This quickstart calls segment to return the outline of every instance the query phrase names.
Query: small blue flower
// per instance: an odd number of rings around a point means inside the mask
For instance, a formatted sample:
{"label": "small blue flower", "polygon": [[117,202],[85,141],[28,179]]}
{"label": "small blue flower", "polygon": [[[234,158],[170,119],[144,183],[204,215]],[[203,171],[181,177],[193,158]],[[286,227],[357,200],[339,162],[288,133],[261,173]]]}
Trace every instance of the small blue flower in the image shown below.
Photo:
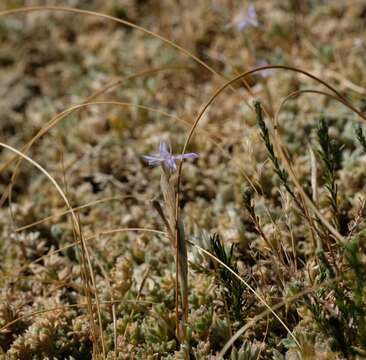
{"label": "small blue flower", "polygon": [[155,155],[146,155],[142,157],[147,161],[149,165],[154,166],[163,163],[166,168],[172,171],[173,171],[177,170],[176,161],[179,160],[190,158],[197,158],[199,155],[195,153],[189,153],[181,155],[172,155],[171,153],[171,149],[168,150],[168,145],[164,142],[160,142],[159,149],[159,154]]}
{"label": "small blue flower", "polygon": [[253,26],[253,27],[257,27],[259,26],[259,22],[257,16],[257,15],[254,4],[250,3],[247,10],[247,13],[240,16],[240,17],[236,22],[236,27],[238,31],[242,31],[247,28]]}
{"label": "small blue flower", "polygon": [[[260,70],[259,75],[263,77],[264,78],[270,77],[273,73],[273,69],[262,69],[264,70]],[[257,63],[257,67],[260,67],[269,65],[267,61],[265,60],[261,60]]]}

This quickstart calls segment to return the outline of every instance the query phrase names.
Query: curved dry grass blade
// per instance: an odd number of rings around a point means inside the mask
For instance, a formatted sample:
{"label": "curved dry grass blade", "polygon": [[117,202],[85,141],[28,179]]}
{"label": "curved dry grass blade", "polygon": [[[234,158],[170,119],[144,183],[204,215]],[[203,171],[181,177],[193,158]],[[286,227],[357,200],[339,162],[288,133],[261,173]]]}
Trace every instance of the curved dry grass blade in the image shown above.
{"label": "curved dry grass blade", "polygon": [[[74,233],[76,238],[80,237],[81,252],[83,261],[87,261],[84,263],[85,273],[85,285],[86,293],[89,294],[90,293],[89,288],[87,271],[89,271],[89,276],[93,276],[93,272],[90,260],[87,255],[85,256],[86,245],[83,240],[82,235],[80,224],[77,217],[73,211],[71,211],[72,221]],[[3,147],[15,153],[22,158],[26,160],[34,166],[44,174],[49,179],[56,189],[65,203],[67,207],[71,210],[72,208],[66,196],[61,188],[56,181],[42,166],[32,159],[18,150],[4,143],[0,142],[0,147]],[[92,309],[90,307],[90,312],[92,328],[94,329],[94,322]],[[96,342],[97,336],[93,331],[93,335]],[[87,269],[86,263],[89,267]]]}
{"label": "curved dry grass blade", "polygon": [[[77,105],[81,105],[89,103],[96,98],[114,88],[119,86],[128,81],[135,79],[139,77],[153,74],[161,71],[174,69],[175,70],[184,69],[189,67],[182,67],[178,66],[176,67],[167,67],[151,69],[144,70],[125,77],[123,77],[104,86],[93,94],[88,97],[83,101],[81,103],[77,104],[70,108],[58,114],[54,117],[43,127],[39,131],[35,136],[37,136],[37,139],[31,139],[21,150],[24,154],[27,146],[31,146],[32,143],[45,133],[44,130],[45,127],[50,124],[66,111],[74,111],[73,107]],[[14,157],[8,160],[5,164],[0,167],[0,172],[4,171],[17,157],[16,154]]]}
{"label": "curved dry grass blade", "polygon": [[320,212],[311,199],[307,195],[303,190],[283,149],[284,145],[278,133],[278,119],[279,115],[287,101],[294,97],[298,96],[301,94],[310,93],[322,95],[330,98],[339,102],[348,108],[353,111],[358,115],[364,120],[366,120],[366,118],[357,110],[346,100],[342,97],[340,98],[331,94],[318,90],[300,90],[292,93],[285,97],[282,101],[274,117],[274,141],[276,148],[280,155],[287,172],[288,172],[297,189],[301,195],[306,201],[308,205],[311,209],[318,217],[321,221],[333,235],[338,241],[342,242],[346,239],[330,224]]}
{"label": "curved dry grass blade", "polygon": [[177,240],[176,257],[177,271],[179,278],[179,285],[181,292],[182,316],[180,320],[179,327],[179,331],[182,343],[186,342],[186,324],[188,320],[189,307],[188,296],[188,257],[187,250],[186,241],[183,224],[181,218],[179,218],[176,225],[177,231]]}
{"label": "curved dry grass blade", "polygon": [[[200,112],[191,128],[184,145],[181,154],[185,153],[193,135],[197,126],[205,112],[211,105],[218,96],[227,88],[237,81],[250,75],[265,69],[279,69],[286,70],[299,73],[305,75],[310,78],[318,82],[323,85],[329,89],[333,92],[351,109],[362,118],[366,121],[366,117],[358,110],[349,103],[347,99],[342,96],[337,90],[326,82],[304,70],[297,68],[289,66],[281,65],[267,65],[265,66],[259,67],[245,72],[238,75],[228,81],[217,90],[211,97],[203,107]],[[180,178],[181,169],[182,165],[182,160],[179,166],[178,173]]]}
{"label": "curved dry grass blade", "polygon": [[318,205],[318,195],[317,176],[317,166],[315,154],[311,146],[309,145],[308,147],[310,156],[311,170],[311,180],[312,194],[312,198],[315,205]]}
{"label": "curved dry grass blade", "polygon": [[[30,148],[34,143],[36,141],[45,134],[60,121],[77,110],[90,105],[97,104],[116,105],[120,102],[115,102],[107,102],[85,103],[73,106],[69,108],[58,114],[54,117],[38,131],[38,132],[21,150],[22,154],[28,152]],[[21,159],[19,159],[10,181],[10,183],[7,191],[4,192],[0,200],[0,207],[3,206],[6,199],[9,195],[11,191],[12,186],[15,181],[17,174],[18,169],[21,163]],[[4,170],[8,166],[16,159],[12,158],[1,168],[0,167],[0,172]],[[121,106],[125,106],[124,104]]]}
{"label": "curved dry grass blade", "polygon": [[362,95],[366,95],[366,89],[356,84],[348,79],[344,77],[338,72],[334,71],[330,69],[325,69],[325,75],[331,77],[340,82],[344,87],[357,93],[358,94]]}
{"label": "curved dry grass blade", "polygon": [[82,103],[91,101],[103,94],[108,92],[128,81],[144,76],[146,76],[165,71],[175,70],[173,71],[182,70],[193,70],[193,67],[185,66],[181,66],[167,66],[150,69],[143,70],[128,76],[122,77],[115,80],[107,84],[97,91],[85,99]]}
{"label": "curved dry grass blade", "polygon": [[[26,269],[32,265],[36,264],[41,261],[46,259],[48,257],[61,252],[68,249],[81,244],[80,240],[64,246],[56,250],[52,251],[47,254],[40,257],[39,257],[31,262],[22,266],[23,267],[13,270],[14,271],[10,274],[8,275],[12,276],[19,276],[19,274],[26,270]],[[2,276],[4,275],[2,274],[1,274]]]}
{"label": "curved dry grass blade", "polygon": [[109,235],[121,232],[136,231],[150,232],[155,234],[162,235],[167,235],[167,233],[166,232],[153,229],[145,228],[116,228],[118,229],[106,230],[102,231],[98,233],[87,237],[86,240],[91,240],[103,235]]}
{"label": "curved dry grass blade", "polygon": [[[351,109],[363,119],[366,121],[366,117],[343,97],[337,90],[326,82],[304,70],[290,66],[280,65],[265,65],[242,73],[228,81],[215,92],[202,108],[190,130],[182,150],[181,154],[185,153],[189,144],[198,125],[204,114],[218,96],[227,88],[240,79],[262,70],[269,69],[280,69],[300,73],[318,82],[329,89],[345,103]],[[315,211],[319,218],[332,234],[341,241],[343,238],[339,233],[320,213],[315,206],[307,196],[305,196],[310,207]],[[183,163],[182,159],[178,166],[177,192],[176,209],[176,219],[179,215],[179,200],[180,186]],[[301,194],[305,194],[298,182],[294,182]]]}
{"label": "curved dry grass blade", "polygon": [[[176,66],[178,67],[171,66],[173,67],[169,67],[150,69],[146,70],[121,78],[116,81],[106,85],[99,90],[95,93],[90,96],[79,105],[88,103],[89,101],[118,86],[130,80],[143,76],[149,75],[165,70],[179,70],[188,68],[189,67]],[[59,115],[64,114],[62,113],[56,115],[45,127],[42,127],[39,131],[21,150],[24,153],[26,153],[35,141],[50,129],[47,126],[48,124],[52,124],[54,120],[56,121]],[[20,158],[17,165],[7,189],[2,195],[0,201],[0,207],[2,207],[8,196],[11,196],[12,185],[15,181],[17,174],[18,167],[20,166],[21,160]],[[17,156],[15,155],[0,168],[0,172],[4,171],[11,163],[17,159]],[[72,112],[74,110],[67,109]]]}
{"label": "curved dry grass blade", "polygon": [[17,14],[33,12],[38,11],[58,11],[93,16],[110,20],[145,33],[158,39],[176,49],[195,61],[202,66],[212,73],[220,77],[224,77],[196,56],[189,51],[170,40],[152,31],[146,29],[140,26],[125,20],[105,14],[97,12],[75,8],[66,7],[60,6],[31,6],[29,7],[24,7],[10,10],[0,11],[0,17],[4,16],[8,16]]}
{"label": "curved dry grass blade", "polygon": [[[173,47],[192,59],[208,70],[212,73],[220,77],[225,79],[225,77],[216,71],[200,59],[184,48],[158,34],[148,30],[142,27],[127,21],[108,15],[96,12],[85,10],[66,7],[48,6],[34,6],[32,7],[25,7],[16,9],[1,11],[0,16],[5,16],[14,15],[20,13],[24,13],[36,11],[61,11],[93,16],[104,18],[124,25],[135,29],[157,38]],[[0,206],[2,206],[4,202],[4,197],[7,198],[7,193],[4,193],[2,198],[0,201]],[[250,179],[246,177],[246,179],[251,185],[255,190],[255,188]],[[252,108],[245,99],[245,102],[251,110]],[[247,86],[247,89],[250,94],[250,90]],[[244,84],[246,80],[243,78]],[[179,190],[179,183],[178,188]]]}
{"label": "curved dry grass blade", "polygon": [[[16,9],[1,11],[0,16],[6,16],[36,11],[59,11],[68,12],[72,13],[99,17],[116,22],[123,25],[140,31],[158,39],[176,49],[195,61],[202,66],[207,70],[213,74],[223,79],[226,79],[226,77],[218,72],[202,60],[189,51],[170,40],[156,33],[145,28],[125,20],[118,18],[105,14],[97,12],[75,8],[66,7],[58,6],[33,6],[29,7],[25,7]],[[243,82],[250,94],[250,89],[243,77]],[[251,105],[250,105],[245,98],[245,103],[252,109]]]}
{"label": "curved dry grass blade", "polygon": [[182,150],[181,154],[185,153],[192,137],[197,126],[203,115],[208,108],[221,93],[227,88],[237,81],[250,75],[265,69],[279,69],[286,70],[299,73],[305,75],[310,78],[318,82],[332,91],[337,96],[346,103],[347,103],[350,109],[351,109],[366,121],[366,117],[358,110],[349,103],[347,99],[340,94],[337,90],[326,82],[306,71],[301,69],[289,66],[281,65],[268,65],[260,67],[245,72],[238,75],[228,81],[217,90],[211,97],[208,102],[204,105],[196,119],[188,135],[185,143]]}
{"label": "curved dry grass blade", "polygon": [[38,315],[49,312],[61,310],[66,310],[64,309],[79,307],[84,306],[88,306],[87,302],[86,304],[73,304],[61,306],[54,307],[50,309],[46,309],[35,311],[30,312],[23,315],[5,324],[0,328],[0,332],[13,325],[20,321],[24,320],[24,319]]}
{"label": "curved dry grass blade", "polygon": [[67,210],[53,214],[42,219],[36,221],[32,223],[25,225],[22,226],[15,229],[16,232],[20,232],[24,230],[28,229],[41,224],[49,220],[56,219],[60,217],[64,216],[68,214],[72,211],[76,212],[102,203],[111,201],[120,200],[127,198],[136,198],[133,196],[115,196],[111,197],[108,197],[93,201],[74,208],[71,209],[73,210]]}
{"label": "curved dry grass blade", "polygon": [[[113,330],[113,339],[114,345],[115,357],[117,360],[117,323],[115,305],[115,300],[113,294],[113,290],[111,284],[110,278],[105,270],[104,266],[102,264],[99,260],[97,256],[94,256],[95,261],[101,272],[107,284],[110,294],[110,300],[112,304],[112,310]],[[97,302],[96,304],[98,308],[99,307],[101,303]],[[103,332],[101,335],[103,340],[104,339]],[[100,318],[100,323],[102,323],[101,320]]]}
{"label": "curved dry grass blade", "polygon": [[[99,101],[95,102],[91,102],[75,105],[61,112],[51,119],[21,150],[23,153],[29,151],[30,147],[41,137],[44,135],[60,122],[75,111],[83,109],[85,107],[96,105],[111,105],[125,107],[134,107],[146,110],[168,117],[184,124],[189,127],[192,124],[185,120],[161,110],[146,106],[135,104],[129,102],[109,101]],[[241,163],[231,157],[231,156],[207,131],[200,129],[199,131],[205,136],[206,136],[211,143],[220,149],[224,156],[234,161],[243,176],[251,185],[253,189],[256,189],[254,185],[246,173]],[[11,193],[12,184],[14,184],[21,161],[20,159],[15,170],[14,171],[8,189],[3,194],[0,201],[0,208]],[[4,171],[17,157],[16,155],[8,161],[0,168],[0,172]]]}
{"label": "curved dry grass blade", "polygon": [[[81,230],[81,224],[77,213],[79,227],[80,229],[80,240],[81,242],[84,246],[85,258],[88,264],[90,271],[90,278],[89,278],[93,287],[92,288],[94,291],[94,295],[96,307],[98,321],[99,329],[99,333],[100,331],[98,338],[100,338],[102,347],[103,357],[106,358],[106,352],[104,340],[103,330],[103,326],[101,314],[100,305],[96,283],[95,277],[92,265],[88,247],[82,231]],[[90,304],[91,309],[92,307],[91,295],[88,293],[87,299]],[[83,255],[84,257],[84,252]]]}
{"label": "curved dry grass blade", "polygon": [[144,201],[149,201],[149,199],[145,199],[139,196],[133,195],[127,195],[125,196],[116,196],[108,197],[93,201],[88,203],[71,209],[56,213],[32,223],[16,228],[15,231],[18,232],[25,230],[43,223],[49,220],[50,220],[64,216],[71,213],[71,211],[77,212],[78,211],[103,203],[111,201],[123,200],[128,199],[136,199]]}
{"label": "curved dry grass blade", "polygon": [[66,196],[61,188],[56,181],[42,166],[32,159],[18,150],[11,146],[4,143],[0,142],[0,147],[3,147],[15,153],[19,156],[26,160],[34,166],[44,174],[51,182],[52,183],[71,212],[72,218],[75,223],[78,224],[77,218]]}

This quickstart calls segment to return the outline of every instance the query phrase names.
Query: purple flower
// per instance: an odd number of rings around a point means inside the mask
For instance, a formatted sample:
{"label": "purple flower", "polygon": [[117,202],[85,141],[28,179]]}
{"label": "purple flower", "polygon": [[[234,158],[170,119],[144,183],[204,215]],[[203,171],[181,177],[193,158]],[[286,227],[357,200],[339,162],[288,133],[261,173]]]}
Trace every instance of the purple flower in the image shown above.
{"label": "purple flower", "polygon": [[250,3],[248,7],[246,15],[242,14],[236,22],[236,28],[240,31],[252,26],[254,27],[258,27],[259,26],[259,22],[257,16],[257,15],[254,4]]}
{"label": "purple flower", "polygon": [[[264,78],[270,77],[273,73],[273,69],[262,69],[264,70],[260,70],[259,74]],[[265,60],[261,60],[257,63],[257,67],[261,67],[269,65],[267,61]]]}
{"label": "purple flower", "polygon": [[176,161],[177,160],[185,159],[190,158],[197,158],[199,155],[195,153],[189,153],[181,155],[172,155],[171,153],[171,149],[168,150],[168,145],[164,142],[160,142],[159,149],[159,154],[155,155],[146,155],[142,157],[147,161],[149,165],[154,166],[160,163],[163,163],[167,169],[173,171],[177,170]]}

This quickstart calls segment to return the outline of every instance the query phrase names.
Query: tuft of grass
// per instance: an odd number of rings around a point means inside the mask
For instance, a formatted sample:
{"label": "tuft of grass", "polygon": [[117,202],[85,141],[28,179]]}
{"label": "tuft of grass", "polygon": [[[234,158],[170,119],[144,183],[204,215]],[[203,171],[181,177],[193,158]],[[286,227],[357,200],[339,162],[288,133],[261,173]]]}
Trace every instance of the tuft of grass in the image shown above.
{"label": "tuft of grass", "polygon": [[274,148],[270,138],[269,131],[267,126],[264,120],[264,116],[262,107],[261,102],[257,100],[254,104],[256,115],[257,123],[260,129],[260,134],[262,139],[264,143],[269,157],[274,167],[274,171],[289,194],[295,199],[295,195],[289,184],[289,178],[288,174],[285,169],[282,169],[280,165],[277,157],[274,152]]}
{"label": "tuft of grass", "polygon": [[337,170],[341,169],[342,154],[343,146],[339,145],[335,140],[330,138],[329,133],[329,126],[325,119],[321,117],[317,130],[317,135],[320,147],[318,151],[319,156],[323,163],[324,179],[324,185],[328,192],[328,202],[332,210],[333,216],[333,223],[339,230],[340,226],[340,216],[338,202],[338,187],[336,180]]}
{"label": "tuft of grass", "polygon": [[364,152],[366,153],[366,138],[363,132],[361,125],[358,125],[356,128],[355,133],[356,131],[356,136],[358,140],[361,145]]}
{"label": "tuft of grass", "polygon": [[[246,286],[230,273],[226,268],[219,267],[217,270],[219,279],[224,289],[225,301],[231,316],[231,320],[243,323],[244,315],[245,311],[248,309],[249,305],[248,299],[245,298],[245,292]],[[233,254],[234,245],[232,244],[228,250],[222,242],[218,234],[213,234],[210,238],[212,250],[216,257],[236,273],[238,273],[238,269]]]}
{"label": "tuft of grass", "polygon": [[[363,357],[366,353],[366,305],[365,292],[366,288],[365,284],[366,276],[365,265],[362,260],[360,255],[360,251],[364,246],[364,237],[359,235],[354,237],[350,242],[344,245],[343,254],[344,266],[349,267],[349,271],[342,273],[339,278],[336,284],[325,286],[317,292],[317,296],[308,296],[307,303],[319,327],[323,333],[331,339],[331,345],[333,350],[341,352],[345,358],[350,359],[357,355]],[[325,277],[334,279],[335,275],[335,271],[327,261],[326,268]],[[326,262],[325,257],[322,262]]]}

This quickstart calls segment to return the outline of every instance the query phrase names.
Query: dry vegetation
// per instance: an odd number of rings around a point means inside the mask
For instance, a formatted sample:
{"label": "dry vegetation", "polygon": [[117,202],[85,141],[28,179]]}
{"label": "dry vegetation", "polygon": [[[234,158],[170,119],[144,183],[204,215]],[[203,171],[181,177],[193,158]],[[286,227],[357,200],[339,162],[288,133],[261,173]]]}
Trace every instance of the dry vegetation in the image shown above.
{"label": "dry vegetation", "polygon": [[[275,359],[366,359],[365,183],[366,143],[362,122],[366,119],[366,7],[365,1],[297,0],[243,1],[103,0],[1,0],[0,5],[0,282],[0,359],[215,359],[221,357],[234,360]],[[174,154],[181,152],[194,122],[199,120],[186,151],[198,153],[200,158],[187,160],[176,173],[163,166],[150,168],[142,156],[156,153],[160,141],[170,142]],[[36,9],[14,13],[8,10],[40,5],[67,6],[96,13]],[[268,64],[281,66],[255,72],[228,85],[227,81],[249,70]],[[178,276],[181,292],[175,289]],[[141,27],[134,28],[118,18]]]}

